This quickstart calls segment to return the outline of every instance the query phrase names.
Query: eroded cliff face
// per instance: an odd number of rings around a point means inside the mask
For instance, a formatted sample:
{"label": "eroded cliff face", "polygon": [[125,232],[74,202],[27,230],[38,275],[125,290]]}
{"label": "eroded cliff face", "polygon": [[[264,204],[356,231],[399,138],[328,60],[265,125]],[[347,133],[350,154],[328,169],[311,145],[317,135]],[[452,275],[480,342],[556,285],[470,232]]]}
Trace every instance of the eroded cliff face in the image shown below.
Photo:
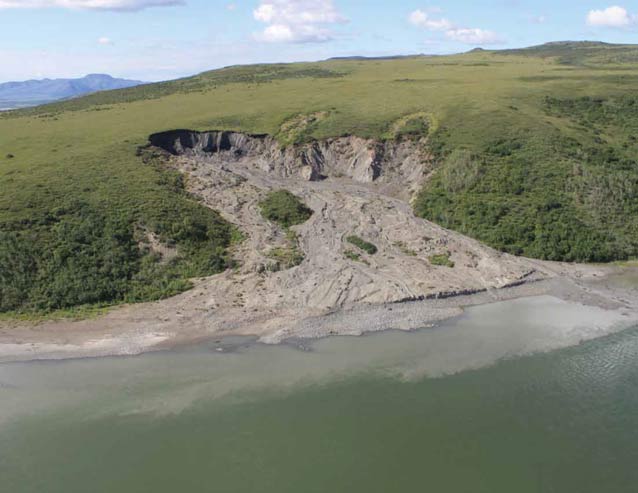
{"label": "eroded cliff face", "polygon": [[174,130],[151,135],[149,139],[151,145],[161,148],[174,155],[181,155],[185,154],[198,155],[221,153],[227,152],[238,155],[262,152],[271,140],[265,135],[255,135],[226,131],[218,131],[200,132],[188,130]]}
{"label": "eroded cliff face", "polygon": [[200,132],[185,130],[176,130],[151,135],[150,144],[176,156],[184,156],[213,162],[230,164],[248,159],[264,172],[273,173],[282,178],[302,179],[308,181],[318,181],[328,178],[348,178],[361,183],[378,183],[396,191],[404,197],[415,192],[431,170],[431,161],[424,140],[414,141],[382,142],[350,136],[312,142],[307,144],[282,147],[272,136],[223,131]]}

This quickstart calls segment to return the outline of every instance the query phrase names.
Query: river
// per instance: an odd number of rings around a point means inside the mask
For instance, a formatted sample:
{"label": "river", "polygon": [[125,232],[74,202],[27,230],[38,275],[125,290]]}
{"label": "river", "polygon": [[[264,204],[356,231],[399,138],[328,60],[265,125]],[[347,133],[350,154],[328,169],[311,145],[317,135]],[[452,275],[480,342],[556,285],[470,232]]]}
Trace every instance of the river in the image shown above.
{"label": "river", "polygon": [[638,483],[638,329],[635,314],[593,308],[545,296],[474,307],[458,318],[414,333],[387,332],[356,338],[342,337],[278,346],[263,345],[248,339],[229,339],[195,347],[134,357],[0,364],[0,492],[59,492],[240,492],[244,493],[329,492],[545,493],[635,493]]}

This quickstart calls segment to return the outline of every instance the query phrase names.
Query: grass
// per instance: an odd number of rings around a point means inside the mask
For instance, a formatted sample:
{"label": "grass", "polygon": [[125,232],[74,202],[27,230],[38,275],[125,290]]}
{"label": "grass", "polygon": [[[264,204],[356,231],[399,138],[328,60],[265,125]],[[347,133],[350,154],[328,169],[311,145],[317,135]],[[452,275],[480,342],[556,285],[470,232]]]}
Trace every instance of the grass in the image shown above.
{"label": "grass", "polygon": [[435,266],[441,266],[451,268],[455,268],[455,264],[450,258],[449,252],[444,254],[439,254],[430,256],[429,259],[430,263]]}
{"label": "grass", "polygon": [[615,264],[621,267],[628,267],[637,268],[638,266],[638,260],[629,260],[625,261],[617,262]]}
{"label": "grass", "polygon": [[35,323],[50,320],[71,320],[76,321],[96,318],[107,314],[114,305],[91,304],[76,306],[65,309],[49,311],[14,311],[0,312],[0,321],[35,322]]}
{"label": "grass", "polygon": [[364,258],[358,253],[351,250],[348,250],[344,251],[344,256],[350,260],[355,262],[359,262],[367,266],[370,266],[370,262]]}
{"label": "grass", "polygon": [[418,255],[416,251],[412,249],[409,248],[404,242],[400,241],[394,243],[394,246],[398,248],[403,254],[410,256],[416,256]]}
{"label": "grass", "polygon": [[259,204],[263,217],[278,224],[284,228],[287,228],[304,223],[312,216],[313,211],[310,209],[294,195],[286,190],[278,190],[269,193],[265,199]]}
{"label": "grass", "polygon": [[376,246],[373,244],[355,235],[351,235],[346,238],[346,241],[359,248],[369,254],[372,255],[376,254],[378,250]]}
{"label": "grass", "polygon": [[271,270],[278,271],[292,268],[301,264],[305,257],[302,251],[300,250],[298,237],[294,231],[288,230],[286,232],[286,246],[274,248],[269,251],[267,255],[274,263]]}
{"label": "grass", "polygon": [[[345,135],[384,139],[429,137],[429,149],[437,166],[432,178],[419,195],[415,208],[419,215],[479,239],[503,251],[556,260],[605,261],[638,257],[638,154],[635,86],[638,79],[638,47],[573,42],[504,52],[482,51],[443,57],[417,57],[383,60],[334,60],[325,62],[228,68],[177,81],[91,95],[84,98],[0,114],[0,313],[62,310],[84,305],[158,299],[188,288],[190,277],[211,274],[231,266],[226,252],[235,237],[231,226],[186,193],[184,178],[164,166],[158,158],[138,153],[150,134],[175,128],[236,130],[272,134],[286,144]],[[168,263],[137,246],[149,230],[178,251],[178,258]]]}
{"label": "grass", "polygon": [[272,269],[276,271],[288,269],[298,266],[304,261],[304,255],[299,250],[296,245],[285,248],[278,247],[273,249],[268,252],[268,257],[274,261],[276,261]]}
{"label": "grass", "polygon": [[344,251],[344,256],[350,260],[360,262],[362,261],[361,255],[351,250],[348,250]]}

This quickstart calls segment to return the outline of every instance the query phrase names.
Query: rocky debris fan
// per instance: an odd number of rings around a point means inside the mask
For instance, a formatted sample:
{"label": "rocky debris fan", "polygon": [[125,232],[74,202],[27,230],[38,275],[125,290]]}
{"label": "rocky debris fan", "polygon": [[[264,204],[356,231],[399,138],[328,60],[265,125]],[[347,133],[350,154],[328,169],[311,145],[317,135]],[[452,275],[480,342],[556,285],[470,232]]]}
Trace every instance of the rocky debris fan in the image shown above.
{"label": "rocky debris fan", "polygon": [[[548,275],[536,263],[500,253],[460,234],[449,231],[415,216],[409,202],[431,172],[433,164],[424,140],[408,140],[381,142],[355,137],[344,137],[282,147],[273,137],[221,131],[201,132],[178,130],[152,135],[150,143],[170,155],[169,162],[188,175],[190,191],[239,227],[246,238],[235,253],[240,268],[212,278],[208,284],[206,308],[217,312],[237,309],[263,314],[293,310],[302,318],[362,304],[375,304],[444,297],[499,288]],[[271,268],[274,254],[290,247],[289,234],[260,215],[259,203],[269,191],[286,189],[296,195],[315,212],[307,222],[292,228],[304,261],[284,271]],[[358,236],[376,248],[374,256],[346,240]],[[451,260],[444,265],[436,265],[431,259],[438,256]]]}

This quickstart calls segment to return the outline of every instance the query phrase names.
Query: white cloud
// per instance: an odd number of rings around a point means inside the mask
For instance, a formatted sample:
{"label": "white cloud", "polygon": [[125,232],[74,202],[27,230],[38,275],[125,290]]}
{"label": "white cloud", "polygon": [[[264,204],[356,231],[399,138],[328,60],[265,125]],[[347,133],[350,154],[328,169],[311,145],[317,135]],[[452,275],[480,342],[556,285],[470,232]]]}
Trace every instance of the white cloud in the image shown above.
{"label": "white cloud", "polygon": [[496,32],[475,28],[456,28],[448,30],[445,34],[449,39],[467,44],[477,45],[497,44],[502,42],[502,40]]}
{"label": "white cloud", "polygon": [[431,13],[441,13],[440,9],[429,9],[425,11],[418,9],[410,14],[408,18],[409,22],[418,27],[431,31],[438,31],[443,32],[447,38],[453,41],[474,45],[479,44],[485,45],[501,43],[502,39],[498,34],[492,31],[476,28],[459,27],[444,17],[436,18],[432,17]]}
{"label": "white cloud", "polygon": [[35,9],[42,8],[60,8],[73,9],[123,11],[138,11],[146,8],[153,7],[172,6],[185,4],[185,0],[0,0],[0,9],[21,8]]}
{"label": "white cloud", "polygon": [[638,16],[632,16],[625,8],[618,6],[612,6],[602,10],[592,10],[588,13],[587,22],[590,26],[596,26],[620,28],[629,26],[634,23],[638,22]]}
{"label": "white cloud", "polygon": [[106,37],[101,37],[97,39],[98,44],[106,46],[107,45],[112,45],[113,43],[113,42],[110,38]]}
{"label": "white cloud", "polygon": [[228,3],[225,8],[229,11],[233,11],[236,10],[237,6],[235,3]]}
{"label": "white cloud", "polygon": [[547,16],[543,15],[539,15],[535,16],[532,16],[530,17],[530,21],[535,24],[542,24],[546,23],[548,19]]}
{"label": "white cloud", "polygon": [[266,28],[256,36],[259,40],[269,42],[289,42],[293,43],[320,42],[328,41],[334,38],[334,32],[328,27],[332,24],[348,22],[346,18],[339,13],[332,0],[261,0],[260,5],[253,12],[254,17],[257,21],[267,24]]}
{"label": "white cloud", "polygon": [[453,24],[448,20],[444,18],[438,19],[433,19],[428,13],[418,9],[411,13],[409,17],[409,22],[416,26],[431,30],[439,31],[443,31],[448,30],[453,28]]}

